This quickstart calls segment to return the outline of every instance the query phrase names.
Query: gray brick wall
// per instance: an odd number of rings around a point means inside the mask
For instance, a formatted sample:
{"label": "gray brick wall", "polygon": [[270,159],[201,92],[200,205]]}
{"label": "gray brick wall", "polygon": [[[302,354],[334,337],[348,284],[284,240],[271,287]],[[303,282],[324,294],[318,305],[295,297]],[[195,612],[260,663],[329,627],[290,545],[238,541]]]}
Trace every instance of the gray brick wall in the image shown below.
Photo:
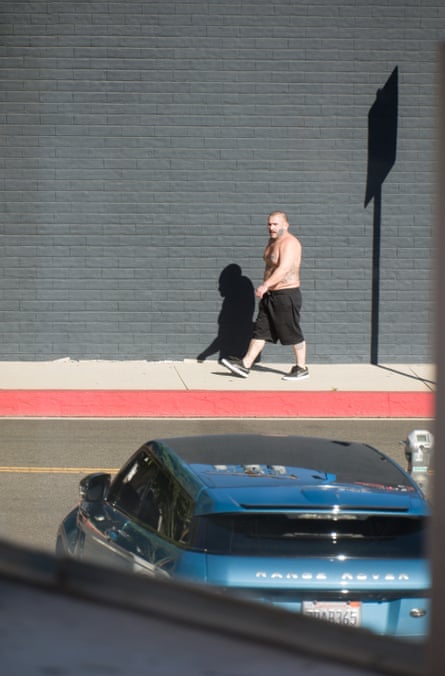
{"label": "gray brick wall", "polygon": [[[234,262],[255,286],[261,278],[266,216],[273,208],[285,209],[304,246],[302,321],[308,343],[308,362],[367,362],[370,356],[373,202],[365,207],[368,110],[396,66],[399,73],[398,159],[382,190],[382,215],[379,354],[380,362],[431,361],[433,303],[431,274],[434,218],[435,81],[437,41],[445,37],[444,1],[358,0],[303,2],[296,0],[134,1],[0,0],[0,234],[0,360],[56,359],[61,357],[115,359],[180,359],[198,356],[216,337],[222,302],[217,286],[220,272]],[[273,361],[292,359],[288,348],[268,348],[263,359]]]}

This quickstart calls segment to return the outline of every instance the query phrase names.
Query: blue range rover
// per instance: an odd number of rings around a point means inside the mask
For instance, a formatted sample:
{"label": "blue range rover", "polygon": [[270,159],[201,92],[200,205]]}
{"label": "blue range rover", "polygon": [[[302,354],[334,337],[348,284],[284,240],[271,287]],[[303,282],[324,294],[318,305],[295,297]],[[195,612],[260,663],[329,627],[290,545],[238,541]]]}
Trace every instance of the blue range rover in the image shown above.
{"label": "blue range rover", "polygon": [[57,554],[109,564],[154,576],[172,577],[210,584],[228,592],[340,624],[365,627],[377,633],[422,639],[428,631],[430,573],[425,548],[429,507],[419,488],[404,470],[383,453],[365,444],[309,437],[254,435],[212,435],[152,440],[134,454],[112,481],[109,474],[91,474],[80,481],[80,502],[63,520],[57,535]]}

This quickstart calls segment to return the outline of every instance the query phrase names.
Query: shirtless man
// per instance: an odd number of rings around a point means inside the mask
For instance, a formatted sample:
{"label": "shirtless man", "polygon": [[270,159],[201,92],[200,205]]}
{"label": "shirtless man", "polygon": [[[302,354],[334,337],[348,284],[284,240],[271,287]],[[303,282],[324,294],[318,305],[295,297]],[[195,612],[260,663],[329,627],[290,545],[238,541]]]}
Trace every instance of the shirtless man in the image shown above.
{"label": "shirtless man", "polygon": [[270,214],[268,220],[269,240],[264,252],[265,270],[263,283],[257,287],[255,294],[261,300],[253,334],[247,352],[243,358],[232,357],[222,358],[221,363],[238,376],[247,377],[251,367],[267,342],[276,343],[279,339],[282,345],[292,345],[296,363],[288,374],[282,380],[300,380],[309,377],[309,371],[306,365],[306,343],[299,324],[301,304],[300,279],[300,269],[302,253],[302,246],[298,239],[289,232],[289,224],[285,212],[277,211]]}

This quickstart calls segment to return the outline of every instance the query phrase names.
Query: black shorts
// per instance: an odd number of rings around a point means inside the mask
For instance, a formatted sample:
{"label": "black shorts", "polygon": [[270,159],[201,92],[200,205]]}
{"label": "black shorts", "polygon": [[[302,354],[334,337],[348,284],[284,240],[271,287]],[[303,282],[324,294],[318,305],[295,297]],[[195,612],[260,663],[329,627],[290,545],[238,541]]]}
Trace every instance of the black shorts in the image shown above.
{"label": "black shorts", "polygon": [[300,312],[302,304],[302,298],[300,288],[290,288],[267,292],[263,297],[260,302],[258,314],[254,325],[253,338],[275,343],[279,340],[282,345],[295,345],[305,340],[300,325]]}

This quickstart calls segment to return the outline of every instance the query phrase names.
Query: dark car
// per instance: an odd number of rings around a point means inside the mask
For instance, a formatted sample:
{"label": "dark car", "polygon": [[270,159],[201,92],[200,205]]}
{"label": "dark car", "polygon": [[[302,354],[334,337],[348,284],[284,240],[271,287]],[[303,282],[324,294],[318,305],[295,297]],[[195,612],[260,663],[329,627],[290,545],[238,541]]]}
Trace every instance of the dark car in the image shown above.
{"label": "dark car", "polygon": [[363,626],[382,634],[422,638],[428,631],[430,573],[425,551],[429,506],[418,486],[402,468],[383,453],[365,444],[309,437],[262,435],[208,435],[154,440],[146,443],[132,456],[112,481],[109,474],[91,474],[80,481],[80,502],[63,520],[57,535],[57,554],[106,563],[153,576],[174,577],[212,585],[225,591],[345,625]]}

